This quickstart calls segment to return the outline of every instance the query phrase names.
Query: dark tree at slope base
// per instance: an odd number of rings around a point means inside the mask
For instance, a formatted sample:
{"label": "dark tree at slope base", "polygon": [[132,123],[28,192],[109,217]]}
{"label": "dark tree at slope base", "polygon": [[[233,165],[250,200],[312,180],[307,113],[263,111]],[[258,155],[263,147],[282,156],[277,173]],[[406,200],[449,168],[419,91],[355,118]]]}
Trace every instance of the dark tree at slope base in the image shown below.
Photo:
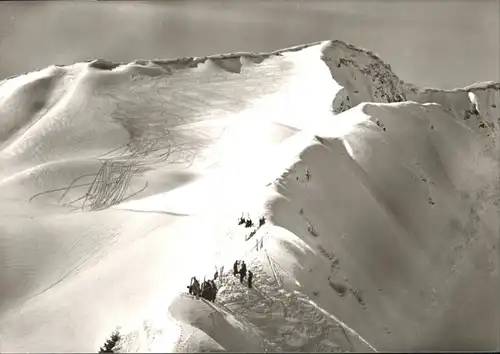
{"label": "dark tree at slope base", "polygon": [[114,353],[114,349],[117,343],[121,338],[121,334],[117,330],[112,333],[110,338],[106,340],[105,344],[99,349],[99,353]]}

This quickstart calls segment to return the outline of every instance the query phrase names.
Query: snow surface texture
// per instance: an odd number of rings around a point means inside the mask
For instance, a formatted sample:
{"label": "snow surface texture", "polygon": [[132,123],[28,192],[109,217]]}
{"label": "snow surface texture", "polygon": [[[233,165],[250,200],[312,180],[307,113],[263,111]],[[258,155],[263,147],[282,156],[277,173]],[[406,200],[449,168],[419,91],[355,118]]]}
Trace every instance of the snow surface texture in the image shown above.
{"label": "snow surface texture", "polygon": [[[338,41],[328,41],[262,54],[244,53],[198,58],[117,64],[99,60],[62,67],[56,66],[0,82],[0,352],[95,352],[118,325],[123,336],[114,350],[123,352],[280,351],[498,350],[500,329],[498,229],[499,183],[498,148],[500,84],[486,83],[449,91],[419,88],[403,82],[375,54]],[[212,304],[185,294],[190,277],[211,278],[217,268],[220,272],[218,300]],[[243,258],[255,275],[253,288],[249,289],[232,275],[232,263]],[[237,225],[241,214],[252,219],[255,226]],[[258,228],[259,217],[266,216],[266,223]]]}

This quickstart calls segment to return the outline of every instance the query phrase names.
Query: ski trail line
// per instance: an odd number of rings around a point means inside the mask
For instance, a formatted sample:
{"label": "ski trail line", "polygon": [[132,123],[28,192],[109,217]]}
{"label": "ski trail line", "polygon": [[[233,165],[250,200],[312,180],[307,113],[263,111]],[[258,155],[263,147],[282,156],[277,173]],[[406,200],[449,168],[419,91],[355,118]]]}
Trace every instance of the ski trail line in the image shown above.
{"label": "ski trail line", "polygon": [[276,282],[280,288],[282,284],[279,279],[276,271],[274,267],[274,265],[268,254],[266,250],[264,250],[266,256],[273,274]]}

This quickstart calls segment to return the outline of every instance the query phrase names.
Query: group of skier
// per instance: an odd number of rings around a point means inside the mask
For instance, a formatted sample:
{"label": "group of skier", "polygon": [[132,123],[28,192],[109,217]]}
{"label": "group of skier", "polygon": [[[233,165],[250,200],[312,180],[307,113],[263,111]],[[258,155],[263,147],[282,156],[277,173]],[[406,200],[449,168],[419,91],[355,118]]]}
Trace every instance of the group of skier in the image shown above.
{"label": "group of skier", "polygon": [[215,302],[216,297],[218,289],[215,283],[215,280],[219,274],[216,272],[213,280],[206,280],[200,285],[199,281],[194,277],[192,278],[189,286],[187,286],[189,294],[197,297],[198,299],[200,296],[208,301]]}
{"label": "group of skier", "polygon": [[241,260],[241,267],[242,268],[238,269],[239,262],[237,259],[233,265],[233,270],[234,276],[238,277],[238,274],[240,279],[240,283],[243,283],[244,278],[248,276],[247,280],[248,282],[248,287],[252,289],[253,272],[249,270],[247,273],[247,268],[245,262]]}
{"label": "group of skier", "polygon": [[[204,280],[201,286],[196,277],[192,277],[191,280],[190,285],[187,286],[189,295],[193,295],[197,298],[201,297],[209,301],[214,302],[217,296],[218,288],[215,281],[218,277],[218,271],[216,271],[213,279],[209,280]],[[252,288],[253,272],[247,269],[245,262],[241,260],[241,266],[238,270],[238,266],[240,265],[240,261],[236,260],[233,266],[234,277],[235,276],[240,278],[240,283],[243,283],[244,279],[247,278],[247,283],[249,288]]]}

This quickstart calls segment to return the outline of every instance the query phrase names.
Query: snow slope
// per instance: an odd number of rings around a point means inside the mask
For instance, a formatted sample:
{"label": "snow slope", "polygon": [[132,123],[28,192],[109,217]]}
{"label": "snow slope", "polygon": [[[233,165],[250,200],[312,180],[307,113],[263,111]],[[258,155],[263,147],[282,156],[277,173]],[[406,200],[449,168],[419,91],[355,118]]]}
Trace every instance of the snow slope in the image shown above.
{"label": "snow slope", "polygon": [[[0,351],[96,351],[117,325],[123,336],[116,349],[125,352],[210,351],[356,351],[409,350],[498,350],[500,327],[498,243],[499,169],[498,161],[499,83],[484,83],[450,91],[422,88],[401,81],[377,55],[339,41],[320,42],[264,54],[240,53],[208,57],[118,64],[102,60],[46,69],[0,82]],[[211,278],[216,269],[220,272],[218,301],[213,304],[184,295],[190,277]],[[249,289],[230,274],[234,259],[244,259],[255,273],[254,288]],[[262,227],[237,225],[242,213],[256,222],[263,215],[268,220]]]}

